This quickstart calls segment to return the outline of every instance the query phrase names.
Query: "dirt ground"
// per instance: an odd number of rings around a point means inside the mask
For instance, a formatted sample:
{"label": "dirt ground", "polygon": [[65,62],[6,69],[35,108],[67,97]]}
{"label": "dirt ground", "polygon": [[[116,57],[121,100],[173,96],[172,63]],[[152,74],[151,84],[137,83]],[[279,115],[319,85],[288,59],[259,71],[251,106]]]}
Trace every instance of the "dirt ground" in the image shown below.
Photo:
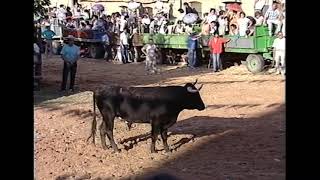
{"label": "dirt ground", "polygon": [[[160,66],[162,73],[157,75],[145,75],[143,64],[128,64],[124,65],[108,63],[101,60],[83,59],[78,62],[77,89],[76,93],[58,93],[62,76],[62,62],[58,57],[43,61],[43,78],[41,91],[34,93],[35,101],[34,110],[35,144],[34,156],[35,160],[35,176],[36,180],[99,179],[142,179],[153,174],[162,172],[171,174],[179,178],[189,180],[281,180],[285,178],[285,81],[281,76],[269,74],[254,75],[247,71],[245,66],[234,66],[215,74],[204,67],[190,72],[187,68],[167,65]],[[158,141],[156,147],[159,152],[155,154],[150,154],[150,146],[151,140],[147,135],[150,131],[150,124],[134,124],[132,130],[128,131],[123,121],[116,120],[114,134],[116,142],[121,149],[121,153],[112,153],[112,149],[102,150],[99,136],[96,137],[96,146],[85,143],[91,127],[93,105],[91,90],[104,84],[117,84],[135,86],[173,85],[182,85],[187,82],[193,82],[197,77],[199,84],[205,84],[200,93],[206,107],[205,111],[185,110],[179,115],[177,123],[169,129],[170,135],[168,140],[172,153],[168,154],[164,153],[162,142]],[[98,116],[98,124],[102,117]]]}

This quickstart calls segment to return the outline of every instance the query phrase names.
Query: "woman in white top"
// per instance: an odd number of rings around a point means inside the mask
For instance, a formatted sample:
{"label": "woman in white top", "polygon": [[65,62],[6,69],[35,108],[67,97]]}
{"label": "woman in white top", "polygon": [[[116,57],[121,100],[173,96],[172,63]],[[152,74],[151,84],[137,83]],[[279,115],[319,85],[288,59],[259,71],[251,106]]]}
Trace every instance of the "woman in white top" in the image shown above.
{"label": "woman in white top", "polygon": [[163,22],[162,20],[162,23],[160,27],[159,33],[162,34],[167,34],[168,31],[167,22],[165,19]]}
{"label": "woman in white top", "polygon": [[218,22],[219,27],[218,28],[219,35],[225,35],[226,28],[228,24],[228,21],[226,16],[224,16],[224,11],[220,11],[219,13]]}
{"label": "woman in white top", "polygon": [[262,25],[264,20],[264,17],[263,17],[261,12],[260,11],[256,11],[258,12],[255,12],[255,16],[256,24],[254,25],[258,26]]}
{"label": "woman in white top", "polygon": [[178,24],[175,26],[174,31],[175,34],[180,34],[184,33],[185,29],[184,24],[183,26],[182,21],[178,21]]}
{"label": "woman in white top", "polygon": [[178,13],[175,23],[177,25],[179,21],[183,21],[183,17],[185,16],[184,10],[182,9],[177,10],[179,11],[179,15]]}
{"label": "woman in white top", "polygon": [[240,16],[237,21],[238,25],[239,35],[242,36],[246,36],[246,32],[248,29],[249,26],[250,28],[249,22],[250,24],[250,20],[249,19],[245,17],[245,13],[243,11],[242,13],[241,11]]}
{"label": "woman in white top", "polygon": [[208,22],[211,23],[213,21],[217,21],[217,18],[216,11],[213,7],[212,9],[211,7],[210,12],[207,17],[206,17]]}

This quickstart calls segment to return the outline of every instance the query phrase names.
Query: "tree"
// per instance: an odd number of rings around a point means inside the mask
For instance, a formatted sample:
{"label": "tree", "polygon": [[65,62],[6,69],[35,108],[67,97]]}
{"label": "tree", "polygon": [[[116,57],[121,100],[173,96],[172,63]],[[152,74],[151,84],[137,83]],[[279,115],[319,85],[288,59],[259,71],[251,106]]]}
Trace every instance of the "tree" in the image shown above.
{"label": "tree", "polygon": [[44,16],[46,13],[45,6],[49,6],[51,4],[50,0],[34,0],[34,15],[37,16]]}

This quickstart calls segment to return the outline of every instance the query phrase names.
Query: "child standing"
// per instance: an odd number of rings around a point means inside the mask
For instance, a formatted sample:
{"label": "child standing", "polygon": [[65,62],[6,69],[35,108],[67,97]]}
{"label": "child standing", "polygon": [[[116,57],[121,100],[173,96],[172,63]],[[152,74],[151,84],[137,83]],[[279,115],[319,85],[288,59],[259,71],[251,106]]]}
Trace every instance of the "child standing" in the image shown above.
{"label": "child standing", "polygon": [[146,44],[141,50],[146,56],[146,61],[145,68],[148,74],[149,73],[154,73],[158,71],[156,67],[156,63],[157,53],[158,50],[156,46],[153,41],[153,39],[150,39],[149,42],[149,44]]}

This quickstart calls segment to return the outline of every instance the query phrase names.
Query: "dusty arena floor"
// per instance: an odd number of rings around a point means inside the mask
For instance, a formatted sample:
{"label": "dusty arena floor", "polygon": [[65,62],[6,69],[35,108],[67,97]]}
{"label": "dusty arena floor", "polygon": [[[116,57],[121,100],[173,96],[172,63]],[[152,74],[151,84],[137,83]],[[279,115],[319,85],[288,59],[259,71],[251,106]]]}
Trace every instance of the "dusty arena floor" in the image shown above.
{"label": "dusty arena floor", "polygon": [[[285,80],[280,76],[269,74],[254,75],[247,71],[245,66],[234,66],[215,74],[205,68],[191,71],[186,68],[166,65],[160,67],[163,73],[155,75],[145,75],[143,64],[114,64],[99,60],[85,59],[78,61],[77,88],[75,93],[62,93],[58,92],[61,80],[62,62],[58,57],[43,61],[43,78],[41,91],[35,92],[34,118],[35,134],[35,176],[37,180],[64,180],[75,179],[79,180],[92,179],[142,179],[151,175],[162,172],[171,174],[181,179],[196,180],[285,180]],[[96,146],[85,143],[91,127],[93,105],[91,90],[104,84],[116,84],[138,86],[171,85],[183,85],[187,82],[193,82],[198,77],[198,84],[205,84],[200,93],[206,106],[204,111],[195,111],[185,110],[179,115],[177,123],[169,129],[170,135],[168,142],[173,152],[166,155],[163,150],[162,142],[158,140],[156,148],[160,151],[156,154],[150,154],[150,147],[151,139],[146,137],[150,130],[150,124],[134,124],[132,130],[128,131],[123,121],[116,120],[114,135],[116,141],[122,153],[112,153],[112,149],[102,150],[99,135],[96,139]],[[97,123],[101,122],[100,114]]]}

